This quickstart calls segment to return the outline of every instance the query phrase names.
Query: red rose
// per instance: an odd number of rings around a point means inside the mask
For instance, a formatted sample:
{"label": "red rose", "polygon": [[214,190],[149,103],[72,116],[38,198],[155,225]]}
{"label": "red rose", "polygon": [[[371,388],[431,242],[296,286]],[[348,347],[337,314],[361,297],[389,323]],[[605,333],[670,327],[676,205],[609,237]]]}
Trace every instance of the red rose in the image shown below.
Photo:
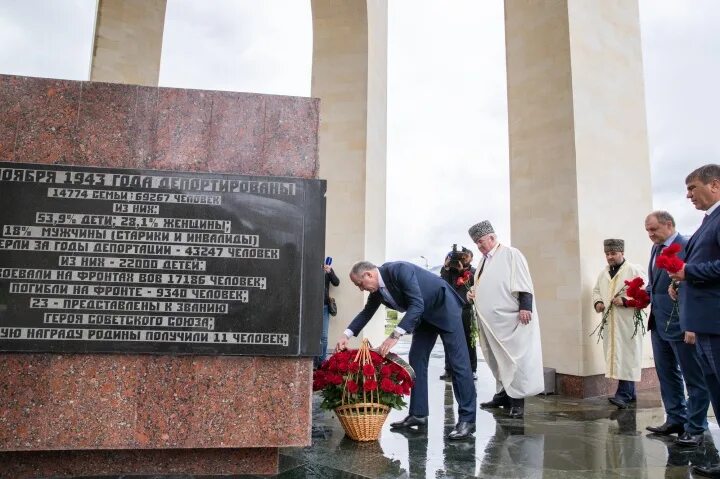
{"label": "red rose", "polygon": [[391,376],[393,371],[391,366],[388,364],[389,365],[384,365],[380,370],[380,372],[381,376],[385,377],[389,377]]}
{"label": "red rose", "polygon": [[363,366],[363,374],[366,376],[373,376],[375,373],[375,369],[373,365],[371,364],[366,364],[364,365]]}
{"label": "red rose", "polygon": [[356,361],[353,361],[348,364],[348,371],[352,373],[356,373],[358,372],[360,368],[360,364]]}
{"label": "red rose", "polygon": [[371,359],[373,364],[377,366],[381,365],[384,361],[384,358],[378,353],[374,351],[371,351]]}
{"label": "red rose", "polygon": [[402,388],[402,394],[407,395],[408,395],[411,393],[412,383],[410,382],[403,382],[401,386]]}
{"label": "red rose", "polygon": [[347,390],[352,394],[353,394],[357,393],[359,388],[358,384],[354,381],[352,380],[348,380],[346,384]]}
{"label": "red rose", "polygon": [[381,380],[380,385],[380,389],[385,392],[392,393],[395,391],[395,383],[391,380],[386,377]]}
{"label": "red rose", "polygon": [[462,277],[458,277],[456,281],[456,286],[461,286],[465,285],[466,281],[467,281],[466,278]]}
{"label": "red rose", "polygon": [[376,380],[366,380],[363,385],[363,389],[366,391],[370,391],[377,390],[378,385]]}
{"label": "red rose", "polygon": [[335,385],[339,385],[343,383],[343,378],[340,374],[331,373],[326,376],[327,381],[331,384]]}
{"label": "red rose", "polygon": [[337,365],[337,370],[340,372],[344,373],[348,372],[349,366],[348,362],[346,361],[339,361]]}

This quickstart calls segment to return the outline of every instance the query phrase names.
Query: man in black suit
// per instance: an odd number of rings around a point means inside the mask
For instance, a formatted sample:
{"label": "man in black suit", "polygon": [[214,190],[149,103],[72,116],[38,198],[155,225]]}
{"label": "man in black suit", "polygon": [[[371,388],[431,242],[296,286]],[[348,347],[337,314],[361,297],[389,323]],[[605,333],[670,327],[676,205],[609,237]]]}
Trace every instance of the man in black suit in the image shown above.
{"label": "man in black suit", "polygon": [[406,314],[393,332],[382,344],[379,349],[384,357],[403,335],[411,332],[413,336],[408,361],[415,371],[416,379],[411,394],[408,416],[403,420],[390,425],[394,428],[408,428],[414,426],[426,426],[429,412],[428,401],[428,365],[431,352],[439,335],[450,360],[453,377],[453,389],[458,405],[458,423],[448,436],[451,441],[471,437],[475,429],[476,409],[476,396],[461,317],[462,300],[450,285],[439,277],[422,268],[407,262],[390,262],[378,267],[366,260],[354,264],[350,273],[350,279],[360,290],[370,292],[364,309],[356,316],[338,341],[336,350],[346,349],[350,337],[357,335],[372,317],[381,304]]}

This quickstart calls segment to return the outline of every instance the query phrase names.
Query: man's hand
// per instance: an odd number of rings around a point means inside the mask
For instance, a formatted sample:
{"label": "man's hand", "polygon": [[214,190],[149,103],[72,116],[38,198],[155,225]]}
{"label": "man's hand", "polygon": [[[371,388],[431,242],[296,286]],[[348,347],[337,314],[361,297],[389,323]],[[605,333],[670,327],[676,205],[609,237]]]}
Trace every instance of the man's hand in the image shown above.
{"label": "man's hand", "polygon": [[600,302],[597,302],[595,306],[595,310],[597,313],[601,313],[605,311],[605,307],[604,303]]}
{"label": "man's hand", "polygon": [[683,265],[683,266],[678,272],[674,273],[669,273],[670,278],[675,281],[681,281],[685,280],[685,265]]}
{"label": "man's hand", "polygon": [[466,294],[466,298],[469,303],[475,302],[474,301],[475,297],[475,293],[473,289],[469,289]]}
{"label": "man's hand", "polygon": [[623,302],[622,297],[618,296],[619,297],[615,297],[612,301],[612,304],[616,306],[621,307],[623,306]]}
{"label": "man's hand", "polygon": [[532,318],[532,314],[531,311],[525,310],[520,310],[519,313],[519,320],[522,324],[526,325],[530,322]]}
{"label": "man's hand", "polygon": [[341,351],[347,349],[347,345],[349,341],[349,337],[348,339],[344,334],[338,339],[335,349],[336,352]]}
{"label": "man's hand", "polygon": [[331,266],[327,265],[324,264],[323,267],[325,273],[330,273],[332,269]]}
{"label": "man's hand", "polygon": [[693,332],[685,332],[684,335],[684,341],[686,344],[693,345],[696,343],[696,334]]}
{"label": "man's hand", "polygon": [[671,298],[674,302],[678,300],[678,291],[676,287],[671,283],[668,288],[668,293]]}
{"label": "man's hand", "polygon": [[381,355],[381,356],[385,357],[390,350],[397,344],[398,340],[391,337],[388,337],[380,346],[378,351]]}

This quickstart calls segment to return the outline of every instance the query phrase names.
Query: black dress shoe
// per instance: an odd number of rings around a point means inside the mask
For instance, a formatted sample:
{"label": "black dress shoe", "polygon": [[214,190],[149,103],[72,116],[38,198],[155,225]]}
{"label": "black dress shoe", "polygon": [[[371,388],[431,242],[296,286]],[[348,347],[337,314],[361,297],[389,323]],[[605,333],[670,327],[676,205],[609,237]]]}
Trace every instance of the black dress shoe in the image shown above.
{"label": "black dress shoe", "polygon": [[685,447],[696,447],[703,443],[704,433],[696,434],[691,434],[687,432],[683,432],[678,438],[675,442],[675,444]]}
{"label": "black dress shoe", "polygon": [[458,440],[465,439],[472,436],[472,434],[475,430],[475,423],[459,421],[453,430],[448,434],[447,438],[450,440]]}
{"label": "black dress shoe", "polygon": [[500,392],[494,395],[491,401],[480,403],[480,407],[486,409],[505,407],[510,407],[510,398],[504,390],[501,390]]}
{"label": "black dress shoe", "polygon": [[392,428],[407,428],[415,426],[427,426],[427,417],[421,417],[410,415],[409,414],[406,418],[401,421],[391,423],[390,426]]}
{"label": "black dress shoe", "polygon": [[680,424],[675,424],[667,422],[659,426],[649,426],[645,428],[652,433],[663,435],[670,435],[676,433],[680,435],[684,432],[684,425]]}
{"label": "black dress shoe", "polygon": [[438,378],[441,380],[449,381],[452,380],[452,374],[448,371],[447,371]]}
{"label": "black dress shoe", "polygon": [[523,418],[524,416],[524,408],[522,407],[516,406],[512,406],[509,413],[509,417],[514,419]]}
{"label": "black dress shoe", "polygon": [[608,400],[611,404],[615,405],[617,408],[621,409],[625,409],[628,407],[628,403],[620,399],[613,397],[609,397]]}
{"label": "black dress shoe", "polygon": [[716,478],[720,479],[720,466],[703,466],[694,465],[692,468],[693,473],[703,476],[707,477]]}

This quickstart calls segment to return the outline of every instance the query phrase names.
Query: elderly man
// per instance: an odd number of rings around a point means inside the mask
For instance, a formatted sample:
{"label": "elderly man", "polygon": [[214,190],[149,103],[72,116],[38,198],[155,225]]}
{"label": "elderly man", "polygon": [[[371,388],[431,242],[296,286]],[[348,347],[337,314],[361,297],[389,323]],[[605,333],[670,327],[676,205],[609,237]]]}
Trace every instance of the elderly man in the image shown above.
{"label": "elderly man", "polygon": [[[670,274],[671,279],[679,283],[678,289],[669,291],[673,295],[679,294],[679,301],[681,325],[683,330],[695,333],[697,350],[714,410],[717,415],[720,410],[720,332],[720,164],[707,164],[693,171],[686,178],[687,197],[697,209],[705,212],[702,223],[689,240],[685,248],[685,264],[678,272]],[[706,467],[694,466],[693,470],[697,473],[708,476],[720,478],[720,466]]]}
{"label": "elderly man", "polygon": [[510,407],[509,417],[520,418],[524,416],[524,398],[541,393],[544,389],[544,381],[538,312],[535,304],[533,286],[526,259],[520,251],[515,248],[498,243],[494,230],[489,221],[482,221],[469,228],[469,234],[483,255],[476,277],[473,290],[468,292],[468,300],[473,301],[479,320],[479,343],[487,363],[497,382],[497,392],[491,401],[480,404],[483,408]]}
{"label": "elderly man", "polygon": [[608,325],[604,328],[603,345],[606,364],[605,377],[618,380],[618,386],[615,395],[607,400],[620,409],[625,409],[631,403],[636,401],[635,382],[641,380],[642,342],[642,334],[635,329],[634,308],[625,307],[628,298],[624,295],[625,289],[625,282],[640,276],[645,282],[645,274],[640,267],[627,261],[624,257],[624,241],[620,239],[606,239],[603,244],[607,265],[599,275],[592,293],[592,300],[595,311],[603,315]]}
{"label": "elderly man", "polygon": [[[698,446],[707,426],[707,411],[709,403],[709,396],[696,350],[694,333],[686,333],[681,329],[678,304],[669,297],[668,290],[671,281],[666,270],[656,267],[655,260],[664,248],[674,244],[684,247],[688,240],[676,231],[674,218],[667,211],[655,211],[646,217],[645,228],[653,245],[648,271],[649,276],[647,289],[651,298],[651,311],[649,317],[648,328],[651,332],[651,339],[656,369],[660,384],[660,390],[666,414],[666,422],[658,426],[647,426],[648,430],[656,434],[667,435],[678,433],[677,443],[682,446]],[[685,396],[686,385],[688,393],[687,402]],[[680,257],[685,258],[681,252]]]}
{"label": "elderly man", "polygon": [[393,429],[405,429],[415,426],[426,427],[429,413],[428,398],[428,367],[430,355],[439,334],[450,362],[453,389],[458,405],[459,421],[447,437],[451,440],[470,438],[475,430],[476,410],[476,395],[461,316],[462,301],[451,285],[427,270],[406,262],[390,262],[378,267],[368,261],[361,261],[352,266],[349,279],[361,290],[370,292],[365,307],[353,320],[338,341],[336,350],[345,349],[350,338],[357,335],[372,317],[381,304],[406,314],[391,335],[380,345],[380,352],[384,357],[403,334],[412,333],[412,341],[409,353],[409,362],[417,376],[410,396],[409,414],[404,420],[390,424]]}

